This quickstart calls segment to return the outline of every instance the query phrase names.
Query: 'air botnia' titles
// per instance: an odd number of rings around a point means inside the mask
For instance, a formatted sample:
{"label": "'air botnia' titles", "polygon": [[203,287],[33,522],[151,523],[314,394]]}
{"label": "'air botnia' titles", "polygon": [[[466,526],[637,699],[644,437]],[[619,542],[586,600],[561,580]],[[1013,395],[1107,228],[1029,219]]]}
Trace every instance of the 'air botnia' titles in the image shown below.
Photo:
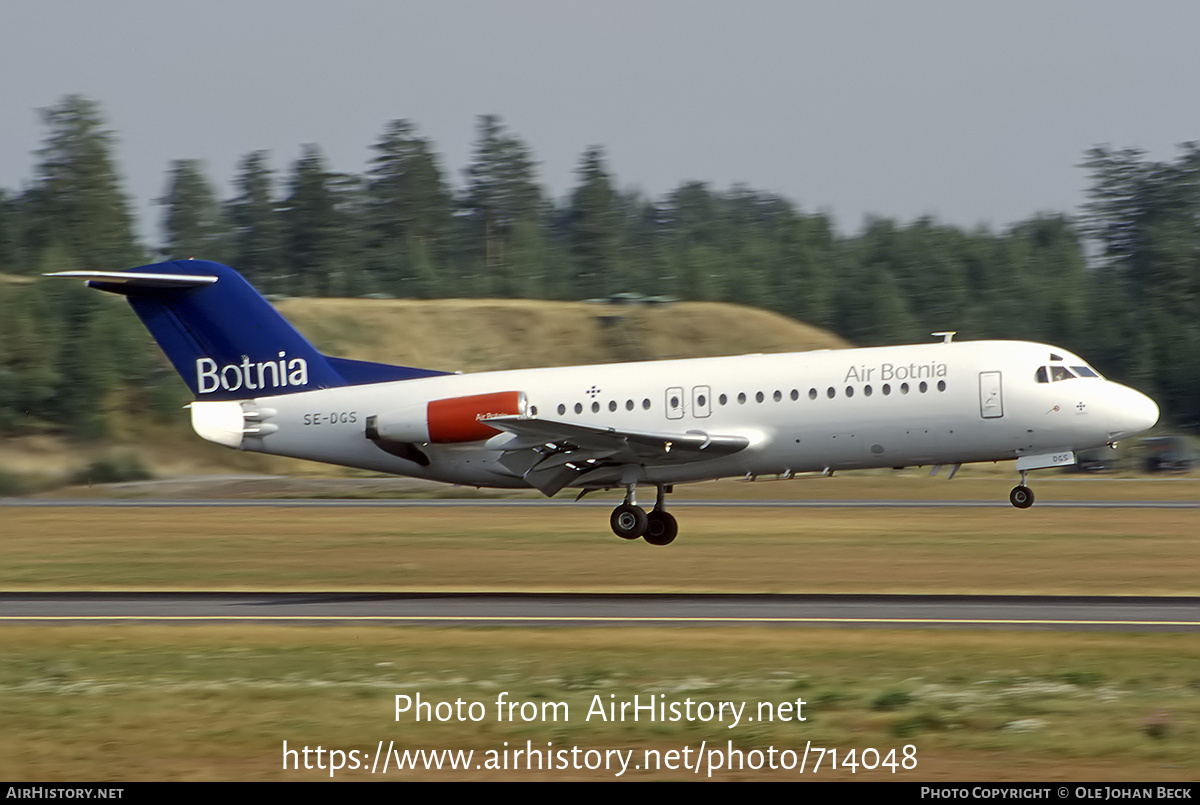
{"label": "'air botnia' titles", "polygon": [[198,394],[212,393],[221,390],[227,391],[276,389],[294,386],[305,386],[309,383],[307,361],[303,358],[288,359],[285,351],[279,351],[277,360],[262,362],[251,362],[248,356],[243,356],[240,364],[232,363],[221,366],[209,358],[196,358],[196,373]]}
{"label": "'air botnia' titles", "polygon": [[843,382],[879,382],[942,378],[947,377],[947,364],[934,362],[918,364],[899,365],[884,363],[876,367],[868,366],[853,366],[849,367]]}

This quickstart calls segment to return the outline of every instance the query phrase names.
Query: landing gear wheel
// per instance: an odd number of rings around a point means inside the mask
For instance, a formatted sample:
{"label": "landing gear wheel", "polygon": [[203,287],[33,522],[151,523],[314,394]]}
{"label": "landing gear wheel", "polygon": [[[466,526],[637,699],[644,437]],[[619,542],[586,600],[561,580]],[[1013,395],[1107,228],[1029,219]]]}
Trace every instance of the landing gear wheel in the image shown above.
{"label": "landing gear wheel", "polygon": [[678,534],[678,525],[675,517],[666,511],[654,510],[647,515],[648,521],[643,537],[647,543],[657,546],[664,546],[670,544]]}
{"label": "landing gear wheel", "polygon": [[1010,501],[1015,508],[1026,509],[1033,505],[1035,498],[1033,491],[1029,488],[1023,485],[1018,485],[1011,490],[1010,495]]}
{"label": "landing gear wheel", "polygon": [[645,511],[639,507],[628,504],[622,504],[614,509],[610,518],[610,524],[614,533],[623,539],[632,540],[639,538],[647,531],[648,517]]}

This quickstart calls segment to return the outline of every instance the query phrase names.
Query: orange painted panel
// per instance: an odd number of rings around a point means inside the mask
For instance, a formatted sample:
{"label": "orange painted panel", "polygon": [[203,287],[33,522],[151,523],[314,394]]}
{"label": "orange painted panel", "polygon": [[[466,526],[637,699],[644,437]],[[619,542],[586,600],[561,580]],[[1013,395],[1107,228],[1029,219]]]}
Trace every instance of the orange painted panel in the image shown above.
{"label": "orange painted panel", "polygon": [[429,440],[434,443],[474,441],[489,438],[500,431],[486,425],[482,420],[495,415],[514,415],[520,413],[520,391],[506,391],[437,400],[429,403],[427,409]]}

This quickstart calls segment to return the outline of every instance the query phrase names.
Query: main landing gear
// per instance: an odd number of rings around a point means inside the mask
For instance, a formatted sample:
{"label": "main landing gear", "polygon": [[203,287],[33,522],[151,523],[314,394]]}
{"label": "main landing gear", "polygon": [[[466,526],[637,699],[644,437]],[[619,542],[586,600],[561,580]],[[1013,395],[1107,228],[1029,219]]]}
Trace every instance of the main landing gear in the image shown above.
{"label": "main landing gear", "polygon": [[1026,484],[1026,470],[1021,470],[1021,483],[1010,491],[1010,501],[1014,507],[1025,509],[1030,507],[1034,504],[1035,496],[1033,492]]}
{"label": "main landing gear", "polygon": [[634,540],[640,537],[651,545],[662,546],[670,544],[677,536],[678,526],[676,518],[665,510],[665,498],[666,490],[663,485],[657,485],[657,499],[654,507],[649,513],[636,505],[635,484],[628,484],[624,502],[613,510],[610,521],[613,532],[623,539]]}

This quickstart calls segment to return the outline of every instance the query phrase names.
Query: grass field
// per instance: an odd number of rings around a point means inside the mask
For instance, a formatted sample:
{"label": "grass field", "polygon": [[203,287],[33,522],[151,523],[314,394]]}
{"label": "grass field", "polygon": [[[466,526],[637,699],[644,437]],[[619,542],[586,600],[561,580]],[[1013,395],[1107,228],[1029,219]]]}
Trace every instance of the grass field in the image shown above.
{"label": "grass field", "polygon": [[[329,779],[328,770],[284,770],[282,745],[374,753],[380,741],[405,749],[472,749],[480,766],[489,750],[569,748],[659,753],[735,748],[743,752],[802,752],[806,745],[877,760],[915,760],[917,768],[819,770],[721,769],[714,779],[1097,780],[1194,780],[1200,776],[1200,635],[1164,634],[789,629],[444,629],[420,627],[7,626],[0,627],[0,778],[15,780],[184,780]],[[471,509],[1,509],[0,586],[6,590],[68,589],[505,590],[1139,594],[1197,595],[1196,510],[1012,509],[691,509],[680,503],[681,539],[667,549],[620,541],[608,533],[605,507]],[[947,482],[877,477],[694,488],[698,497],[917,497],[997,498],[1012,482],[1000,475]],[[586,716],[593,703],[629,701],[636,695],[668,702],[778,704],[804,699],[805,722],[609,722]],[[1091,479],[1039,483],[1041,499],[1195,499],[1195,480],[1149,482]],[[395,720],[394,697],[419,693],[431,701],[479,703],[486,715],[479,722]],[[510,769],[389,773],[391,779],[614,779],[614,771]],[[493,703],[502,691],[515,702],[565,705],[563,720],[499,721]],[[696,779],[694,771],[629,770],[622,778]],[[363,778],[365,771],[344,769],[337,778]]]}
{"label": "grass field", "polygon": [[[382,779],[615,779],[615,770],[528,770],[509,755],[509,769],[477,769],[489,752],[524,747],[633,752],[642,764],[647,750],[689,752],[720,750],[775,752],[781,764],[809,746],[855,753],[877,766],[893,750],[893,768],[821,769],[776,769],[726,768],[713,773],[715,779],[1076,780],[1195,780],[1200,766],[1200,643],[1194,635],[922,632],[767,629],[498,629],[210,627],[9,627],[0,630],[5,647],[0,663],[0,778],[11,780],[218,780],[329,779],[329,770],[283,768],[283,745],[374,753],[380,741],[404,749],[473,749],[472,769],[394,772]],[[608,721],[590,713],[595,703],[630,701],[634,695],[675,703],[745,703],[744,715],[758,714],[759,703],[792,704],[805,719],[753,720]],[[419,695],[427,702],[478,704],[479,721],[396,718],[395,695]],[[625,779],[706,779],[707,771],[630,768]],[[531,721],[496,717],[499,694],[524,705]],[[368,778],[366,771],[345,768],[339,779]]]}
{"label": "grass field", "polygon": [[[607,509],[567,504],[556,508],[370,509],[205,508],[145,509],[2,509],[5,536],[0,542],[0,584],[4,589],[401,590],[663,591],[1195,595],[1200,577],[1196,510],[1080,509],[803,509],[688,508],[682,499],[673,509],[682,524],[680,538],[666,549],[618,540],[607,529]],[[772,483],[699,485],[680,489],[679,496],[915,498],[925,496],[1003,499],[1012,480],[1003,477],[947,482],[871,476]],[[1196,495],[1196,480],[1158,482],[1105,480],[1043,482],[1037,488],[1043,499],[1150,498]]]}

